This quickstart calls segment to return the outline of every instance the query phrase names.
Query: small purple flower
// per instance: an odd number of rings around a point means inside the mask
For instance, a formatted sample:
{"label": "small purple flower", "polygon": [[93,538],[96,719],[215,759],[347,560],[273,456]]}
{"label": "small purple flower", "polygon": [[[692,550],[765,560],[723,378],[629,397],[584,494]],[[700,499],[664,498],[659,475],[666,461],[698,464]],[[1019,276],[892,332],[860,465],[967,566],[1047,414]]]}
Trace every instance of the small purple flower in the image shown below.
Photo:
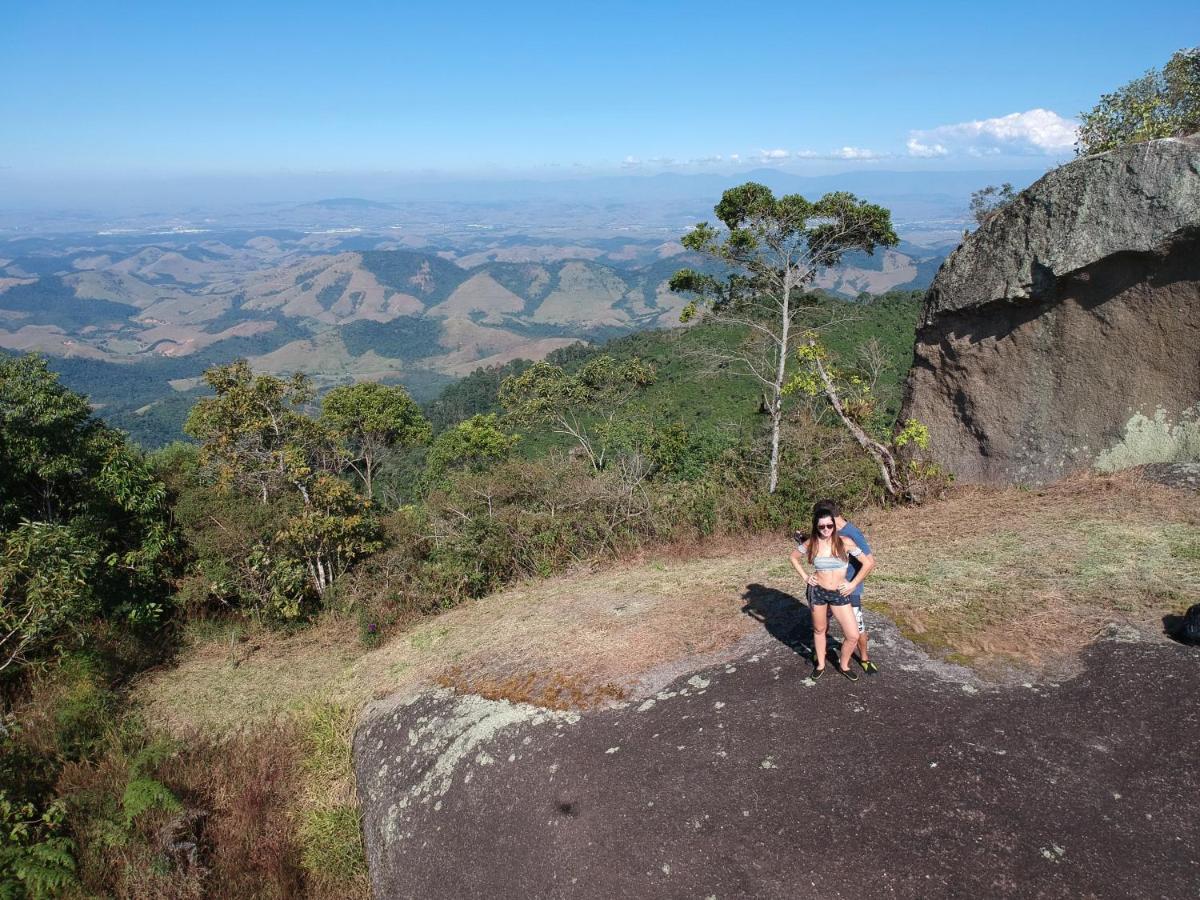
{"label": "small purple flower", "polygon": [[376,623],[369,623],[367,627],[368,633],[372,634],[376,633],[377,627]]}

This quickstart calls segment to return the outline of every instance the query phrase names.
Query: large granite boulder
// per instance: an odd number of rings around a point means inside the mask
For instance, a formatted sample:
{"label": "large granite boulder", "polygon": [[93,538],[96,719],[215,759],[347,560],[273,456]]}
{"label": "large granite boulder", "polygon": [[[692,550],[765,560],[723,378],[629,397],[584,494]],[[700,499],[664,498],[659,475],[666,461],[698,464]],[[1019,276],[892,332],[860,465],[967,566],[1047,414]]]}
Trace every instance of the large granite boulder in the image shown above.
{"label": "large granite boulder", "polygon": [[932,458],[964,482],[1040,484],[1088,467],[1109,471],[1141,463],[1200,460],[1200,145],[1200,136],[1143,143],[1076,160],[1045,175],[966,239],[944,264],[926,296],[902,413],[929,426]]}
{"label": "large granite boulder", "polygon": [[[373,895],[380,900],[703,900],[885,897],[1195,898],[1200,825],[1192,801],[1200,792],[1200,768],[1195,765],[1200,716],[1179,698],[1180,687],[1200,680],[1200,653],[1166,642],[1120,637],[1086,650],[1079,676],[1052,684],[992,685],[965,669],[931,659],[868,610],[875,648],[886,661],[885,675],[851,685],[832,672],[815,684],[797,631],[780,631],[728,662],[683,674],[653,694],[609,708],[573,714],[436,690],[368,709],[355,737],[355,763]],[[804,622],[798,600],[773,591],[774,626]]]}

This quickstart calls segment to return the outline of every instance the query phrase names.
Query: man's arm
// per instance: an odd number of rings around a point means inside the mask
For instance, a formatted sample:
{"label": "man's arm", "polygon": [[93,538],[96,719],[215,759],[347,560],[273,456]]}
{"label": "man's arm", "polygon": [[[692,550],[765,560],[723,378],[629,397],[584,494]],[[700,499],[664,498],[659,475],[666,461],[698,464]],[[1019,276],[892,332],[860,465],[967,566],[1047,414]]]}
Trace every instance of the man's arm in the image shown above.
{"label": "man's arm", "polygon": [[854,578],[846,582],[838,591],[844,596],[848,596],[854,593],[874,568],[875,562],[873,555],[863,551],[853,539],[844,536],[843,541],[848,545],[848,549],[855,557],[860,564]]}
{"label": "man's arm", "polygon": [[843,534],[844,539],[848,539],[857,546],[861,554],[854,560],[859,564],[848,567],[848,575],[853,569],[853,576],[850,582],[853,586],[851,593],[858,589],[875,567],[875,558],[865,534],[856,526],[848,522],[843,522],[839,527],[839,532],[843,529],[849,529],[853,534]]}
{"label": "man's arm", "polygon": [[851,593],[860,586],[875,568],[876,562],[873,554],[867,553],[863,553],[859,558],[861,565],[855,577],[850,583],[852,587]]}

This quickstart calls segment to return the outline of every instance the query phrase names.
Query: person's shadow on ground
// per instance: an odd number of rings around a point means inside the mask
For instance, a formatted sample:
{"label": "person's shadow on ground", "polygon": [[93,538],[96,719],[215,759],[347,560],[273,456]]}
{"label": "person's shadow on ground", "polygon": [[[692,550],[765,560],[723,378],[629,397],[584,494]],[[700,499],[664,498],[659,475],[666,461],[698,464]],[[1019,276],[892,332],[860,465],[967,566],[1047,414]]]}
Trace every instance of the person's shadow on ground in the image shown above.
{"label": "person's shadow on ground", "polygon": [[[742,612],[762,623],[770,635],[808,661],[813,657],[813,631],[811,614],[807,605],[793,595],[777,589],[755,583],[747,585],[742,597],[744,601]],[[837,643],[830,634],[827,655],[837,653]]]}

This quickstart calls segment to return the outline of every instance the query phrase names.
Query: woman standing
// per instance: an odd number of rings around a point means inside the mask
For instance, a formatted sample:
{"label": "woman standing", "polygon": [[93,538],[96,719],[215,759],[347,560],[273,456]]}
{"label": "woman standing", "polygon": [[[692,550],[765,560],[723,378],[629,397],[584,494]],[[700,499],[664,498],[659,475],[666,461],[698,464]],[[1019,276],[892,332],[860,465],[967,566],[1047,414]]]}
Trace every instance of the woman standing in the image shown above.
{"label": "woman standing", "polygon": [[[862,568],[852,582],[846,579],[848,559],[862,555],[862,551],[852,539],[838,534],[834,516],[829,510],[819,507],[814,509],[811,534],[791,553],[791,563],[799,575],[805,580],[813,623],[815,654],[815,667],[811,677],[815,680],[824,675],[829,610],[833,614],[844,632],[838,669],[852,682],[859,678],[849,666],[860,634],[851,606],[851,596],[866,575]],[[806,571],[805,563],[812,568]]]}

